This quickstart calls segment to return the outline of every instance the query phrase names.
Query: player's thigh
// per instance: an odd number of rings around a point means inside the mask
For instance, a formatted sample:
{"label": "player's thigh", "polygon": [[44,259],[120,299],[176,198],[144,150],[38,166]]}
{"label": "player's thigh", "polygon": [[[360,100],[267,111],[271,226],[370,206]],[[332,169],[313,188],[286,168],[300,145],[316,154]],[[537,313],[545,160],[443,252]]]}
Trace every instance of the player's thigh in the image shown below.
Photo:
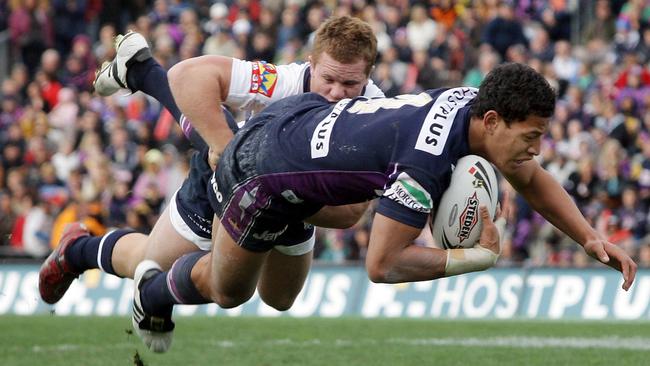
{"label": "player's thigh", "polygon": [[286,243],[286,245],[276,244],[271,251],[263,267],[261,276],[258,286],[258,290],[263,301],[269,305],[279,310],[285,310],[289,308],[302,289],[311,265],[315,240],[315,231],[314,226],[300,222],[294,222],[287,225],[286,229],[278,239],[276,243]]}
{"label": "player's thigh", "polygon": [[312,263],[313,254],[313,250],[298,256],[284,254],[274,249],[269,254],[269,256],[263,267],[261,276],[258,286],[258,291],[263,301],[269,305],[279,310],[286,310],[291,306],[302,289]]}
{"label": "player's thigh", "polygon": [[222,306],[230,302],[240,303],[250,298],[254,292],[265,260],[268,256],[268,252],[257,252],[246,249],[238,245],[224,228],[215,216],[213,230],[213,241],[212,266],[210,273],[211,277],[211,292],[213,299],[217,296],[218,302]]}
{"label": "player's thigh", "polygon": [[187,253],[200,250],[196,245],[179,234],[172,224],[170,217],[170,206],[168,205],[158,219],[147,239],[145,259],[150,259],[156,262],[165,270],[169,269],[176,259]]}

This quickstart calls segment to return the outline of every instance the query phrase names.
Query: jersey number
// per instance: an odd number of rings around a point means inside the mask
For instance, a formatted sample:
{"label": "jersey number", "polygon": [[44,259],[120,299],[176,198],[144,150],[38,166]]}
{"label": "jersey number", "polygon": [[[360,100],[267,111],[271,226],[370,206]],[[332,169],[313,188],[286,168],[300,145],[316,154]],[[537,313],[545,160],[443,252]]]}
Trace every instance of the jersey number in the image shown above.
{"label": "jersey number", "polygon": [[360,114],[367,114],[374,113],[380,109],[398,109],[406,106],[421,107],[429,103],[432,99],[430,95],[426,93],[421,93],[417,95],[400,95],[393,98],[380,98],[363,100],[358,100],[347,110],[349,113]]}

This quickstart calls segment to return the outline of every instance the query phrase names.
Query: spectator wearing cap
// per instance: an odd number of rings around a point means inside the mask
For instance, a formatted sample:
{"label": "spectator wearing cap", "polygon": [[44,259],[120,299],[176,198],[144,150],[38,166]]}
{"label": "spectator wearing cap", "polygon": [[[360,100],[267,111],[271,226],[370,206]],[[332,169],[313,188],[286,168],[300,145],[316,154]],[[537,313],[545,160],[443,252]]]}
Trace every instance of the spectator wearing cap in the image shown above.
{"label": "spectator wearing cap", "polygon": [[227,28],[229,24],[227,18],[228,13],[228,9],[225,4],[220,2],[216,2],[210,6],[209,13],[209,19],[203,23],[203,30],[208,34],[214,34],[218,32],[223,28]]}

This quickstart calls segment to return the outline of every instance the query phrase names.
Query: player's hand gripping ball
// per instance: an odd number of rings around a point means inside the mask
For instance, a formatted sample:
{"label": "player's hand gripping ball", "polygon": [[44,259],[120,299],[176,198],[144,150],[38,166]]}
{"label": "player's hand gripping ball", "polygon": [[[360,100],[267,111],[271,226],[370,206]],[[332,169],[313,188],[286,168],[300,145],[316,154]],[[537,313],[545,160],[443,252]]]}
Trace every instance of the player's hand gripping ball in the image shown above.
{"label": "player's hand gripping ball", "polygon": [[475,155],[468,155],[458,160],[452,175],[449,188],[445,191],[438,206],[434,220],[431,226],[432,234],[436,246],[442,249],[463,248],[471,248],[477,243],[481,233],[482,225],[479,209],[479,205],[486,205],[491,217],[495,217],[499,200],[499,195],[497,176],[493,166],[485,159]]}

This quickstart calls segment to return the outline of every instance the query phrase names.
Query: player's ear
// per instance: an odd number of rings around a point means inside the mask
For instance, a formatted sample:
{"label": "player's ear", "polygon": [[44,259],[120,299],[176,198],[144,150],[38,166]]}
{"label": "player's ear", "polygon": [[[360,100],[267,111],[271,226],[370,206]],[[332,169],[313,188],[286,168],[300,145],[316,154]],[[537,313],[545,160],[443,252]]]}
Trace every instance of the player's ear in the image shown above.
{"label": "player's ear", "polygon": [[499,114],[495,111],[493,110],[489,110],[484,114],[483,119],[484,126],[487,132],[490,134],[494,133],[498,124],[500,118]]}

